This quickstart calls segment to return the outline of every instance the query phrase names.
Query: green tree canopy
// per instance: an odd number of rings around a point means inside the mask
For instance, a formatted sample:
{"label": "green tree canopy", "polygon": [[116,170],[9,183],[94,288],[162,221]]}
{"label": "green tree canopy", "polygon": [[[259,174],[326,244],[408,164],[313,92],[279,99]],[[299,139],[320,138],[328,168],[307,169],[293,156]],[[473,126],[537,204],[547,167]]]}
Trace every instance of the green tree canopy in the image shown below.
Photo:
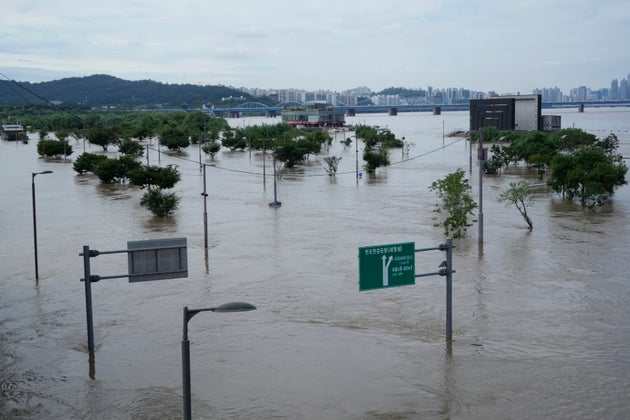
{"label": "green tree canopy", "polygon": [[180,181],[181,176],[177,168],[173,165],[167,165],[166,167],[152,166],[142,166],[132,169],[127,173],[129,180],[132,184],[140,186],[141,188],[153,186],[157,186],[162,189],[166,189],[173,188],[176,183]]}
{"label": "green tree canopy", "polygon": [[127,180],[129,172],[140,167],[140,163],[130,156],[121,156],[117,159],[110,159],[108,158],[100,162],[95,166],[93,171],[103,183],[122,183]]}
{"label": "green tree canopy", "polygon": [[370,174],[374,174],[378,167],[386,166],[390,164],[389,153],[384,149],[375,148],[371,147],[366,147],[363,154],[363,160],[366,162],[364,166],[365,170]]}
{"label": "green tree canopy", "polygon": [[178,206],[179,200],[175,193],[165,193],[159,188],[154,188],[147,191],[143,196],[140,204],[144,207],[148,208],[154,215],[161,217],[171,216]]}
{"label": "green tree canopy", "polygon": [[364,140],[366,147],[373,147],[380,146],[386,148],[402,148],[405,143],[401,140],[396,138],[394,134],[390,131],[385,129],[381,130],[371,126],[358,126],[355,130],[355,134],[357,138]]}
{"label": "green tree canopy", "polygon": [[511,182],[508,189],[504,191],[499,195],[498,200],[500,202],[507,203],[506,206],[514,205],[522,216],[527,224],[530,231],[533,229],[533,223],[527,212],[527,207],[532,204],[532,191],[530,185],[524,181],[520,181],[518,182]]}
{"label": "green tree canopy", "polygon": [[86,137],[90,143],[98,145],[102,147],[104,151],[107,151],[109,145],[117,142],[118,138],[116,134],[116,130],[111,128],[107,128],[93,127],[88,132]]}
{"label": "green tree canopy", "polygon": [[40,156],[46,156],[50,157],[55,156],[63,156],[61,155],[70,156],[73,152],[72,146],[69,144],[67,140],[39,140],[37,146],[37,151]]}
{"label": "green tree canopy", "polygon": [[177,127],[173,127],[167,126],[161,131],[160,136],[160,145],[167,147],[170,150],[180,151],[181,149],[189,146],[190,144],[187,133],[184,129]]}
{"label": "green tree canopy", "polygon": [[126,140],[122,140],[118,146],[121,154],[137,156],[142,156],[144,153],[144,147],[137,141],[129,139],[124,139]]}
{"label": "green tree canopy", "polygon": [[106,156],[89,153],[86,152],[81,154],[73,163],[73,169],[77,172],[81,174],[88,172],[94,172],[97,165],[103,161],[108,159]]}
{"label": "green tree canopy", "polygon": [[319,151],[319,145],[304,139],[292,141],[287,141],[275,147],[274,151],[276,159],[284,163],[285,167],[289,168],[294,167],[297,163],[305,160],[308,154]]}
{"label": "green tree canopy", "polygon": [[625,176],[628,170],[625,164],[600,147],[594,146],[589,146],[578,149],[573,154],[560,154],[555,157],[551,165],[551,174],[548,184],[554,191],[562,194],[565,199],[579,201],[582,206],[593,208],[607,201],[614,193],[614,189],[626,183]]}
{"label": "green tree canopy", "polygon": [[432,183],[429,189],[437,194],[441,201],[441,205],[434,211],[443,217],[435,224],[444,228],[445,236],[453,235],[454,238],[465,236],[466,230],[471,224],[468,220],[468,216],[473,214],[473,210],[477,208],[477,204],[473,199],[471,193],[471,186],[462,169],[456,171]]}
{"label": "green tree canopy", "polygon": [[213,159],[215,155],[215,154],[219,152],[221,149],[221,143],[217,141],[213,140],[210,141],[203,144],[202,149],[204,153],[209,154]]}

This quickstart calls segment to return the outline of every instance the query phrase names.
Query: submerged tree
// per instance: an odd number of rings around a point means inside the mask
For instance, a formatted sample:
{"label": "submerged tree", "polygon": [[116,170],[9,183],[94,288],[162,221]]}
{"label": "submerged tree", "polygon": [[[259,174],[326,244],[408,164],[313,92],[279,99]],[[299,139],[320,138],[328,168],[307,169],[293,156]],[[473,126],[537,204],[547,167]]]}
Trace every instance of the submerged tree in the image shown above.
{"label": "submerged tree", "polygon": [[145,193],[142,198],[140,204],[150,210],[154,215],[162,217],[171,216],[177,207],[179,202],[179,199],[175,193],[166,193],[160,188],[153,188]]}
{"label": "submerged tree", "polygon": [[68,140],[40,140],[37,145],[37,151],[40,156],[47,156],[49,157],[53,156],[57,157],[62,156],[68,156],[73,153],[72,146],[68,144]]}
{"label": "submerged tree", "polygon": [[363,158],[366,162],[364,166],[368,174],[373,174],[378,167],[386,166],[390,164],[389,155],[388,151],[385,149],[366,146],[363,154]]}
{"label": "submerged tree", "polygon": [[462,169],[459,169],[455,172],[447,175],[447,176],[432,183],[429,189],[435,192],[442,201],[442,205],[433,211],[443,216],[442,220],[436,223],[436,226],[442,226],[447,236],[451,235],[456,238],[465,236],[467,228],[472,225],[468,221],[468,216],[473,214],[473,210],[477,208],[477,204],[474,200],[471,194],[471,186]]}
{"label": "submerged tree", "polygon": [[142,165],[130,156],[124,155],[116,159],[110,159],[108,158],[98,161],[94,167],[92,172],[104,183],[124,183],[128,178],[129,172],[142,166]]}
{"label": "submerged tree", "polygon": [[120,153],[125,155],[140,156],[144,155],[144,147],[137,141],[129,139],[126,139],[121,141],[118,145]]}
{"label": "submerged tree", "polygon": [[81,174],[88,172],[93,172],[98,164],[108,159],[107,156],[94,154],[85,152],[80,155],[73,163],[73,169],[77,172]]}
{"label": "submerged tree", "polygon": [[213,159],[215,155],[215,154],[219,152],[221,149],[221,143],[217,141],[213,140],[210,141],[203,144],[202,149],[204,153],[209,154]]}
{"label": "submerged tree", "polygon": [[531,187],[527,182],[523,181],[511,182],[509,188],[501,193],[498,198],[498,202],[507,203],[506,206],[514,205],[518,210],[528,225],[530,232],[533,228],[533,223],[527,212],[527,207],[533,203],[531,196],[532,192]]}
{"label": "submerged tree", "polygon": [[180,128],[166,127],[161,132],[159,137],[159,141],[160,145],[164,146],[173,151],[181,151],[181,149],[189,146],[190,144],[187,133],[184,128]]}
{"label": "submerged tree", "polygon": [[172,215],[178,206],[179,200],[175,193],[168,193],[163,190],[172,188],[180,181],[181,176],[177,168],[173,165],[167,165],[166,167],[148,166],[139,167],[129,171],[128,176],[130,182],[143,188],[147,187],[148,191],[143,196],[141,200],[141,205],[147,208],[156,216],[164,217]]}
{"label": "submerged tree", "polygon": [[94,127],[89,130],[87,134],[87,138],[90,143],[98,145],[102,147],[104,151],[107,151],[109,145],[117,142],[118,138],[116,134],[116,130],[110,128],[106,128]]}
{"label": "submerged tree", "polygon": [[285,167],[288,168],[294,167],[297,163],[305,161],[308,155],[320,153],[321,145],[317,140],[314,140],[307,136],[306,137],[288,138],[290,134],[289,132],[283,140],[273,149],[276,157],[279,161],[283,162]]}
{"label": "submerged tree", "polygon": [[547,184],[555,191],[562,194],[565,199],[579,201],[582,206],[592,208],[599,206],[611,198],[616,187],[626,184],[625,176],[628,170],[627,166],[609,149],[610,144],[606,143],[604,148],[596,146],[586,146],[569,155],[559,154],[553,161],[551,165],[551,176]]}
{"label": "submerged tree", "polygon": [[181,176],[177,168],[174,165],[170,164],[165,167],[151,166],[141,166],[132,170],[127,174],[129,179],[132,184],[140,186],[142,188],[156,186],[163,189],[173,188],[176,183],[180,181]]}
{"label": "submerged tree", "polygon": [[324,163],[324,168],[327,172],[329,176],[335,176],[336,173],[338,168],[339,163],[342,158],[337,156],[329,156],[331,157],[326,157],[323,159]]}

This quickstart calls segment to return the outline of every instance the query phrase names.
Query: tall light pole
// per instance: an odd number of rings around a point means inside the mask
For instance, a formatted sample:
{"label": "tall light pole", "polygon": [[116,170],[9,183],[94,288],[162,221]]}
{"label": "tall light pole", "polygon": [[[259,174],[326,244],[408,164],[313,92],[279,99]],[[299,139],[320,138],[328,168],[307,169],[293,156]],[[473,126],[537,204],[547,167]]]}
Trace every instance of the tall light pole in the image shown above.
{"label": "tall light pole", "polygon": [[203,215],[204,229],[204,247],[207,251],[208,247],[208,236],[207,213],[207,197],[208,195],[206,191],[206,164],[203,164],[203,191],[201,194],[204,198],[204,211]]}
{"label": "tall light pole", "polygon": [[355,169],[356,185],[358,185],[359,181],[359,174],[358,155],[359,151],[358,150],[358,138],[355,134]]}
{"label": "tall light pole", "polygon": [[484,166],[486,158],[486,151],[483,147],[483,130],[481,127],[479,130],[479,142],[478,149],[479,153],[478,157],[479,161],[479,203],[478,210],[479,208],[478,219],[478,243],[483,245],[484,218],[483,209],[483,184]]}
{"label": "tall light pole", "polygon": [[263,156],[262,154],[263,162],[263,190],[266,191],[266,138],[263,138]]}
{"label": "tall light pole", "polygon": [[50,170],[45,170],[47,171],[35,172],[32,173],[32,199],[33,221],[34,247],[35,272],[35,276],[36,282],[39,278],[38,267],[38,250],[37,243],[36,210],[35,181],[35,176],[41,174],[49,174],[54,172]]}
{"label": "tall light pole", "polygon": [[281,201],[280,203],[277,199],[277,181],[276,160],[276,153],[274,150],[273,155],[273,175],[274,197],[274,201],[270,203],[269,202],[269,207],[275,208],[281,206]]}
{"label": "tall light pole", "polygon": [[183,335],[181,344],[182,358],[182,374],[183,396],[183,420],[191,420],[191,388],[190,365],[190,343],[188,339],[188,323],[190,319],[198,313],[207,311],[216,312],[238,312],[249,311],[257,309],[254,305],[246,302],[228,302],[217,307],[198,309],[188,309],[188,307],[183,307]]}

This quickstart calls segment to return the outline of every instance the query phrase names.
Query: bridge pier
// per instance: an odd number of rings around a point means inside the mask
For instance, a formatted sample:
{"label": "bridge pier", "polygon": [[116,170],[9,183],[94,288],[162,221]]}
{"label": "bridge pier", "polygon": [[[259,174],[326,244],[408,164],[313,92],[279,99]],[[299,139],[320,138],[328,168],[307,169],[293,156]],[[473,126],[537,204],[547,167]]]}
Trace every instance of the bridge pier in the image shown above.
{"label": "bridge pier", "polygon": [[352,108],[348,108],[346,111],[346,116],[352,117],[356,116],[356,109]]}
{"label": "bridge pier", "polygon": [[398,108],[390,108],[388,114],[390,116],[397,116],[398,112]]}
{"label": "bridge pier", "polygon": [[433,115],[441,115],[441,107],[436,107],[434,108],[433,109]]}
{"label": "bridge pier", "polygon": [[583,111],[584,113],[584,104],[579,104],[578,107],[578,112],[582,113]]}
{"label": "bridge pier", "polygon": [[269,110],[266,112],[266,116],[269,117],[277,117],[277,112],[274,110]]}
{"label": "bridge pier", "polygon": [[229,114],[229,118],[239,118],[240,116],[240,112],[236,111],[230,111]]}

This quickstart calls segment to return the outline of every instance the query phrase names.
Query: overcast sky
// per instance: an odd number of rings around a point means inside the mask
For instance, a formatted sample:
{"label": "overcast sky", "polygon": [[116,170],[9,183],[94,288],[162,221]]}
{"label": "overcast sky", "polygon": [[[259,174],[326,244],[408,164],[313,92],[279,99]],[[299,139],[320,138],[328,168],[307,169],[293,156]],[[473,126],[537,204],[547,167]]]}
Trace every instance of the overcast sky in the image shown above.
{"label": "overcast sky", "polygon": [[321,89],[341,91],[364,85],[376,91],[389,87],[462,87],[479,91],[495,90],[499,93],[531,93],[532,89],[557,86],[567,93],[571,88],[585,85],[594,89],[608,87],[613,78],[623,79],[630,73],[630,0],[211,0],[107,0],[98,2],[85,0],[4,0],[0,11],[0,72],[11,79],[36,82],[75,76],[106,74],[130,80],[148,79],[168,83],[220,84],[238,87]]}

